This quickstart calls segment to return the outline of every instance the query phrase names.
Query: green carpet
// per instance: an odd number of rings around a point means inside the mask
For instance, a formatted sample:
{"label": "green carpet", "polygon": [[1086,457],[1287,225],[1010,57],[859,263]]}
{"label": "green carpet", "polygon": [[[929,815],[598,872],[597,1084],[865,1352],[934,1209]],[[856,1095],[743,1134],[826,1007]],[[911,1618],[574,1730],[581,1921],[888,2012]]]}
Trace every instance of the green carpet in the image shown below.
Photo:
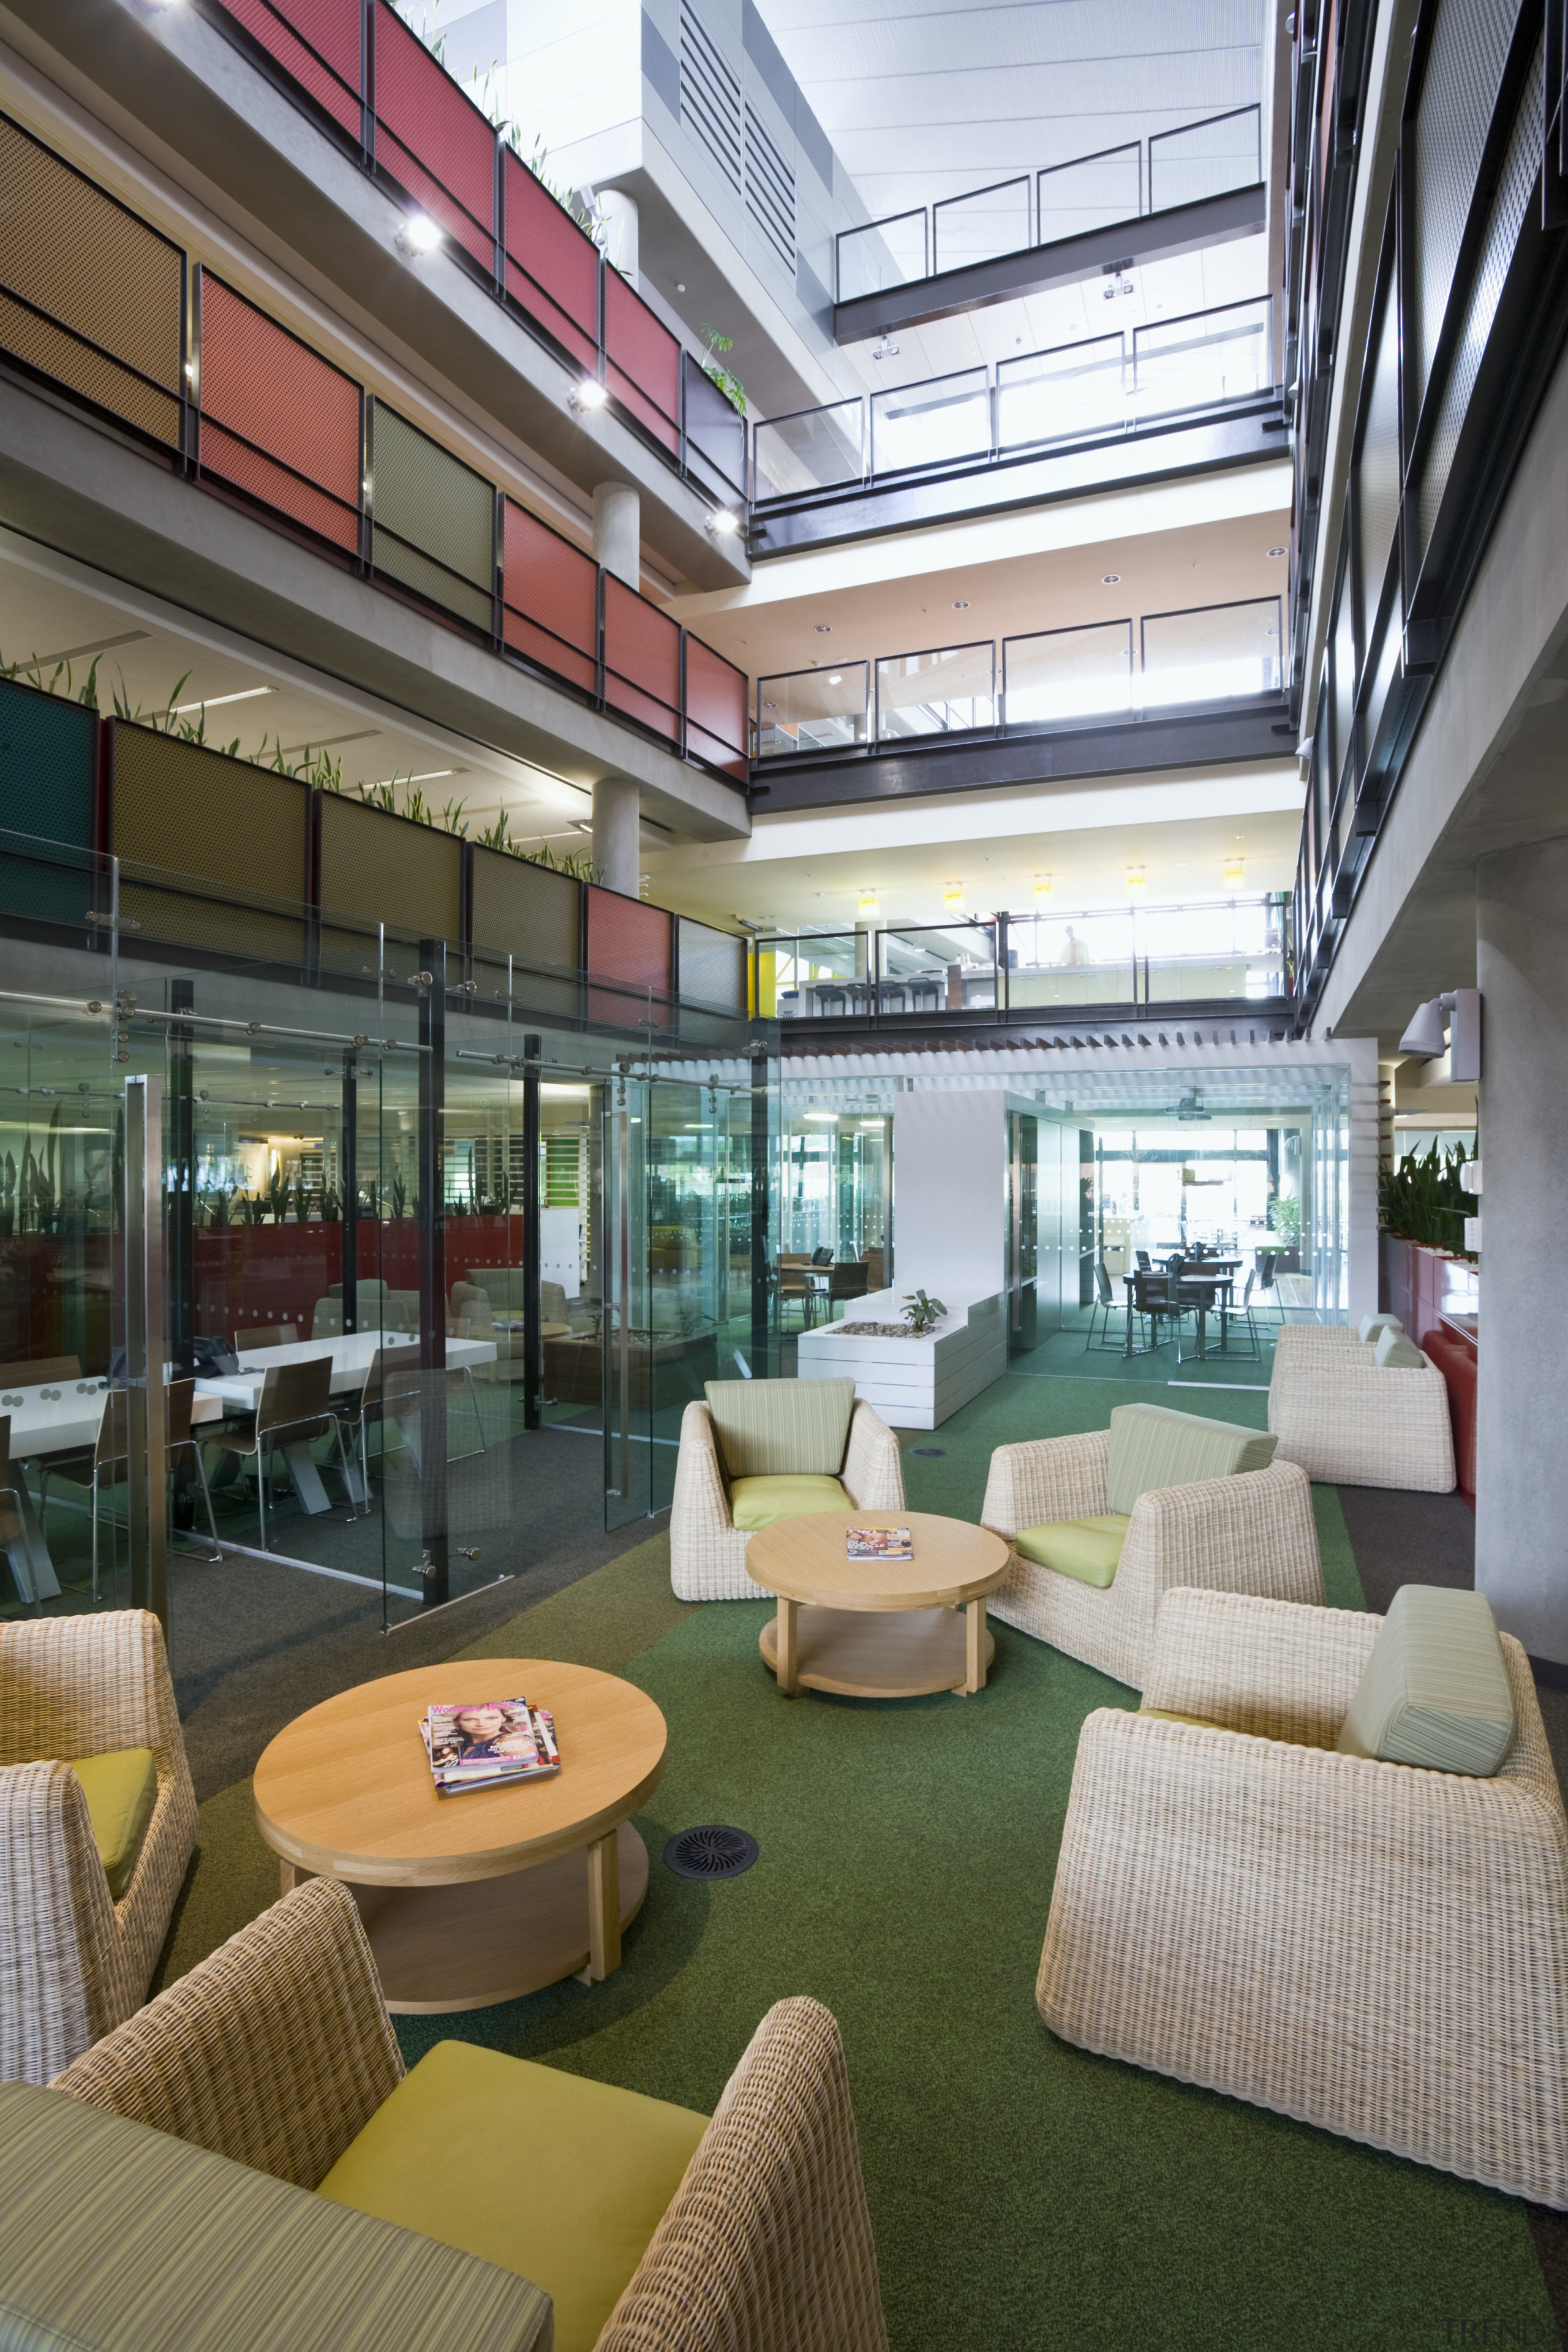
{"label": "green carpet", "polygon": [[[572,1981],[518,2003],[451,2018],[397,2021],[410,2060],[444,2035],[471,2039],[708,2111],[768,2004],[802,1990],[824,2000],[844,2030],[894,2352],[1052,2346],[1203,2352],[1413,2352],[1472,2339],[1461,2327],[1508,2323],[1517,2342],[1556,2340],[1522,2205],[1247,2106],[1068,2048],[1040,2026],[1032,1994],[1079,1728],[1091,1707],[1135,1706],[1135,1694],[999,1623],[993,1679],[984,1696],[880,1704],[778,1696],[756,1653],[763,1605],[681,1606],[668,1593],[667,1538],[657,1537],[504,1626],[464,1655],[555,1654],[626,1674],[658,1702],[670,1725],[668,1773],[640,1825],[655,1862],[648,1895],[616,1976],[593,1990]],[[1105,1391],[1009,1380],[905,1451],[911,1506],[974,1514],[994,1443],[1102,1423]],[[249,1824],[247,1783],[203,1807],[202,1857],[168,1969],[174,1975],[275,1895],[276,1865]],[[659,1866],[661,1845],[678,1829],[712,1820],[740,1823],[761,1841],[759,1864],[727,1886],[693,1886]],[[1363,1605],[1336,1496],[1318,1489],[1325,1568],[1339,1605]],[[1261,1420],[1262,1399],[1215,1396],[1208,1409],[1240,1423]]]}

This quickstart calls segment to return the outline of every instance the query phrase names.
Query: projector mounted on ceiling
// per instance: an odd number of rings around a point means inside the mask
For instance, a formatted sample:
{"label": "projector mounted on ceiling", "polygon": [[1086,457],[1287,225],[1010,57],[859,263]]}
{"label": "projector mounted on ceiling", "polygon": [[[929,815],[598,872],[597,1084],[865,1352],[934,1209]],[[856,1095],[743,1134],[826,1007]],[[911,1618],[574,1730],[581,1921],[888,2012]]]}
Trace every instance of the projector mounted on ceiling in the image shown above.
{"label": "projector mounted on ceiling", "polygon": [[1194,1087],[1184,1096],[1175,1107],[1175,1115],[1181,1121],[1208,1121],[1212,1116],[1202,1105],[1201,1090]]}

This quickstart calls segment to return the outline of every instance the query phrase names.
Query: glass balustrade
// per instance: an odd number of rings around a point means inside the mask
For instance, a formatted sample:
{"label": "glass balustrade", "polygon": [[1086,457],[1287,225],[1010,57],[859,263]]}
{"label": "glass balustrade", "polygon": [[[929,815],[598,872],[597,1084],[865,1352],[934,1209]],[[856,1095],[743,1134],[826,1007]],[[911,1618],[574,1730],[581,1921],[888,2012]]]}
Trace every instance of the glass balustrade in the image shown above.
{"label": "glass balustrade", "polygon": [[1151,211],[1167,210],[1253,184],[1261,180],[1260,109],[1255,104],[1149,138],[1149,184]]}
{"label": "glass balustrade", "polygon": [[1123,337],[1119,333],[998,362],[996,370],[996,440],[1001,450],[1068,439],[1130,426],[1134,420],[1129,394]]}
{"label": "glass balustrade", "polygon": [[1278,692],[1281,685],[1281,610],[1279,598],[1268,598],[1144,617],[1142,625],[1142,702],[1144,707],[1213,701]]}
{"label": "glass balustrade", "polygon": [[871,394],[871,473],[879,476],[986,456],[991,446],[991,410],[988,371],[983,367]]}
{"label": "glass balustrade", "polygon": [[1027,174],[936,204],[932,207],[932,267],[938,274],[965,266],[981,263],[1026,248],[1031,242],[1030,185]]}
{"label": "glass balustrade", "polygon": [[1038,243],[1045,244],[1138,216],[1142,213],[1144,181],[1142,142],[1135,142],[1042,170],[1037,176]]}
{"label": "glass balustrade", "polygon": [[753,497],[760,501],[824,490],[859,481],[866,472],[865,401],[859,397],[758,424],[753,436]]}
{"label": "glass balustrade", "polygon": [[759,941],[759,1006],[772,998],[771,1011],[763,1017],[821,1018],[867,1011],[870,996],[868,974],[868,934],[852,931],[844,933],[775,938]]}
{"label": "glass balustrade", "polygon": [[989,727],[994,720],[994,646],[987,642],[883,657],[876,663],[876,730],[878,742]]}
{"label": "glass balustrade", "polygon": [[997,1008],[996,935],[993,923],[973,919],[940,927],[886,929],[878,938],[877,1009],[889,1013],[957,1013]]}
{"label": "glass balustrade", "polygon": [[1273,381],[1271,305],[1268,298],[1184,319],[1134,329],[1130,397],[1138,421],[1253,395],[1269,388]]}
{"label": "glass balustrade", "polygon": [[1007,725],[1068,723],[1131,711],[1133,675],[1132,624],[1130,620],[1007,638],[1003,641],[1003,714]]}
{"label": "glass balustrade", "polygon": [[756,755],[761,761],[802,753],[843,751],[866,747],[868,734],[869,665],[858,660],[832,670],[816,669],[760,678],[758,684]]}
{"label": "glass balustrade", "polygon": [[1137,998],[1136,940],[1131,909],[1059,915],[1038,912],[1009,918],[1007,994],[1009,1008],[1132,1003]]}
{"label": "glass balustrade", "polygon": [[917,281],[930,274],[927,211],[922,207],[839,234],[837,240],[837,302],[844,303],[863,295]]}

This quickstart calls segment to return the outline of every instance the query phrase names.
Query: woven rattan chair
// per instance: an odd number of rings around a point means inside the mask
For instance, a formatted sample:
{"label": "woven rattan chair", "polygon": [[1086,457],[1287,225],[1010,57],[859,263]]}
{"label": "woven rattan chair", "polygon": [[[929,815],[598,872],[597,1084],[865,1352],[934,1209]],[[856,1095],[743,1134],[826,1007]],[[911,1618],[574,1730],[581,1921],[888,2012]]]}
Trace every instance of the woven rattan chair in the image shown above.
{"label": "woven rattan chair", "polygon": [[[886,2352],[887,2337],[841,2041],[833,2017],[813,2000],[782,2000],[766,2015],[736,2069],[670,2202],[596,2340],[596,2352],[679,2352],[708,2345],[748,2352]],[[355,1904],[334,1881],[314,1879],[260,1916],[55,2082],[55,2089],[307,2189],[316,2189],[403,2079],[405,2071]]]}
{"label": "woven rattan chair", "polygon": [[[43,2083],[133,2011],[145,1996],[195,1840],[195,1802],[158,1622],[146,1612],[115,1612],[0,1625],[0,2078]],[[118,1902],[111,1898],[80,1782],[68,1761],[141,1747],[153,1751],[158,1785],[155,1802],[131,1881]]]}
{"label": "woven rattan chair", "polygon": [[[749,1532],[736,1528],[731,1518],[728,1480],[708,1403],[694,1402],[686,1406],[682,1419],[670,1521],[672,1588],[684,1600],[757,1600],[768,1597],[749,1575],[745,1566]],[[850,1415],[847,1450],[837,1475],[854,1509],[869,1513],[892,1513],[907,1508],[898,1439],[869,1403],[858,1401]]]}
{"label": "woven rattan chair", "polygon": [[[1309,1479],[1297,1465],[1276,1460],[1264,1469],[1146,1492],[1133,1505],[1112,1583],[1100,1590],[1013,1552],[1007,1579],[987,1601],[988,1612],[1137,1689],[1143,1687],[1161,1596],[1172,1586],[1189,1585],[1263,1594],[1308,1604],[1323,1601],[1322,1576]],[[1026,1528],[1105,1514],[1109,1431],[998,1447],[993,1455],[981,1524],[1011,1540]]]}
{"label": "woven rattan chair", "polygon": [[1278,1459],[1298,1462],[1316,1481],[1447,1493],[1457,1485],[1447,1384],[1428,1358],[1419,1369],[1376,1365],[1374,1349],[1350,1326],[1286,1325],[1278,1334],[1268,1399],[1268,1423],[1279,1434]]}
{"label": "woven rattan chair", "polygon": [[1215,1592],[1180,1590],[1163,1601],[1143,1704],[1223,1728],[1101,1709],[1082,1726],[1037,1991],[1041,2017],[1063,2039],[1557,2209],[1568,2208],[1568,1828],[1525,1653],[1509,1634],[1500,1636],[1519,1728],[1497,1777],[1479,1779],[1337,1753],[1337,1736],[1383,1621],[1378,1616]]}

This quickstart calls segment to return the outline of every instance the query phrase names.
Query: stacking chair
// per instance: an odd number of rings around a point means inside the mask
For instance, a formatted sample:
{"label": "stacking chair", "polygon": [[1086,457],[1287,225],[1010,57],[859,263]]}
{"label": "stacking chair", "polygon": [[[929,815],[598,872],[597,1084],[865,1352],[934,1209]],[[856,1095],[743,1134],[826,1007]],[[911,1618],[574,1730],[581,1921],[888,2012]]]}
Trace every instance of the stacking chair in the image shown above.
{"label": "stacking chair", "polygon": [[1141,1272],[1147,1273],[1152,1272],[1152,1262],[1149,1253],[1142,1249],[1137,1249],[1134,1254],[1137,1267]]}
{"label": "stacking chair", "polygon": [[1261,1312],[1265,1294],[1269,1294],[1274,1317],[1282,1326],[1285,1319],[1284,1309],[1276,1286],[1276,1271],[1279,1252],[1260,1252],[1257,1260],[1257,1290]]}
{"label": "stacking chair", "polygon": [[235,1346],[237,1355],[267,1348],[297,1343],[300,1336],[297,1326],[285,1323],[235,1331]]}
{"label": "stacking chair", "polygon": [[[1114,1287],[1102,1253],[1096,1260],[1095,1270],[1096,1297],[1091,1303],[1090,1321],[1085,1350],[1121,1351],[1124,1343],[1121,1337],[1111,1338],[1112,1324],[1119,1311]],[[1100,1314],[1103,1318],[1097,1337],[1095,1319]]]}
{"label": "stacking chair", "polygon": [[77,1381],[82,1377],[80,1360],[73,1354],[59,1357],[7,1362],[0,1368],[0,1380],[5,1387],[34,1387]]}
{"label": "stacking chair", "polygon": [[831,1271],[826,1295],[826,1312],[828,1321],[833,1319],[835,1304],[865,1297],[868,1288],[868,1272],[864,1262],[850,1261],[835,1264]]}
{"label": "stacking chair", "polygon": [[[1168,1343],[1171,1336],[1178,1334],[1184,1309],[1175,1278],[1164,1274],[1156,1275],[1141,1268],[1134,1277],[1133,1304],[1135,1314],[1143,1321],[1147,1334],[1144,1345],[1137,1352],[1152,1352]],[[1161,1338],[1161,1325],[1167,1327],[1165,1339]]]}
{"label": "stacking chair", "polygon": [[332,1359],[327,1354],[268,1369],[255,1415],[244,1417],[237,1425],[218,1430],[211,1443],[240,1458],[243,1468],[255,1457],[262,1550],[268,1549],[266,1496],[276,1450],[281,1446],[285,1452],[323,1437],[335,1438],[340,1471],[352,1503],[354,1491],[341,1424],[331,1402]]}
{"label": "stacking chair", "polygon": [[[1237,1305],[1221,1302],[1215,1311],[1220,1328],[1222,1344],[1227,1352],[1238,1352],[1247,1357],[1261,1361],[1260,1334],[1254,1315],[1252,1303],[1258,1278],[1255,1270],[1247,1275],[1241,1303]],[[1234,1345],[1231,1334],[1239,1327],[1247,1334],[1247,1345],[1238,1351]]]}
{"label": "stacking chair", "polygon": [[[112,1388],[106,1392],[98,1436],[91,1452],[39,1459],[40,1518],[46,1510],[50,1476],[90,1487],[92,1591],[95,1601],[100,1592],[100,1489],[123,1483],[129,1465],[129,1389]],[[201,1447],[192,1430],[195,1378],[168,1382],[165,1390],[166,1461],[172,1471],[178,1454],[190,1454],[206,1511],[215,1562],[222,1556]]]}
{"label": "stacking chair", "polygon": [[37,1598],[21,1495],[14,1479],[10,1461],[10,1415],[0,1415],[0,1546],[8,1559],[19,1596],[24,1602],[34,1603]]}
{"label": "stacking chair", "polygon": [[805,1270],[810,1265],[809,1257],[803,1254],[797,1256],[780,1256],[774,1293],[779,1328],[782,1332],[785,1305],[793,1303],[800,1306],[803,1328],[809,1324],[815,1286]]}

